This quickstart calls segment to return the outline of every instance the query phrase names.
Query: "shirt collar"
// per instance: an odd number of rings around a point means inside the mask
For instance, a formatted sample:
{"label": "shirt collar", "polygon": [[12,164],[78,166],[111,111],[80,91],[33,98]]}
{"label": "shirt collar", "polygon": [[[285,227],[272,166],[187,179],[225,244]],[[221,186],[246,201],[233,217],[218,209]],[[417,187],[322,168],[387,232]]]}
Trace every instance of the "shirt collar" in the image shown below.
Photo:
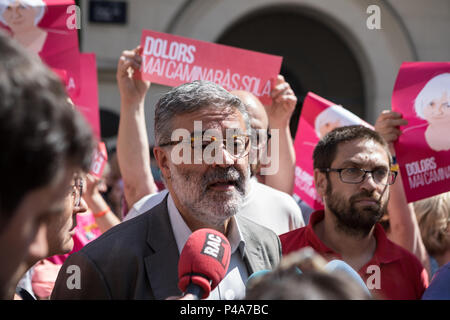
{"label": "shirt collar", "polygon": [[376,239],[377,243],[376,250],[373,257],[377,259],[379,263],[389,263],[397,260],[402,258],[402,254],[400,248],[388,239],[384,230],[382,226],[378,222],[375,226],[374,235]]}
{"label": "shirt collar", "polygon": [[192,232],[185,222],[175,205],[172,197],[170,193],[167,200],[167,204],[169,216],[170,221],[179,252],[180,253]]}
{"label": "shirt collar", "polygon": [[[169,192],[167,203],[169,216],[170,221],[177,245],[180,254],[184,246],[192,232],[185,222],[180,213],[176,207],[172,197]],[[238,248],[242,259],[244,255],[245,243],[244,238],[242,234],[238,224],[237,220],[234,215],[230,220],[228,227],[228,233],[227,238],[230,243],[231,249],[231,254],[235,253]]]}
{"label": "shirt collar", "polygon": [[[374,254],[372,258],[368,264],[372,264],[389,263],[399,259],[402,257],[401,253],[397,246],[388,239],[386,235],[382,226],[378,223],[377,223],[374,230],[374,234],[376,241],[376,248]],[[313,227],[318,223],[324,219],[324,210],[320,210],[314,212],[311,216],[308,226],[306,227],[307,237],[308,241],[314,248],[322,253],[329,254],[337,256],[341,259],[341,255],[335,252],[331,249],[326,246],[317,236],[314,231]]]}
{"label": "shirt collar", "polygon": [[306,236],[307,240],[312,247],[317,251],[321,253],[336,255],[340,257],[340,255],[335,252],[331,249],[326,246],[318,237],[315,233],[314,229],[313,229],[315,225],[324,219],[324,212],[323,210],[319,210],[312,213],[310,217],[308,225],[306,227]]}
{"label": "shirt collar", "polygon": [[235,253],[237,249],[239,249],[241,257],[244,258],[245,241],[241,231],[239,227],[238,222],[235,216],[232,216],[229,222],[228,229],[228,233],[227,237],[230,243],[231,249],[231,254]]}

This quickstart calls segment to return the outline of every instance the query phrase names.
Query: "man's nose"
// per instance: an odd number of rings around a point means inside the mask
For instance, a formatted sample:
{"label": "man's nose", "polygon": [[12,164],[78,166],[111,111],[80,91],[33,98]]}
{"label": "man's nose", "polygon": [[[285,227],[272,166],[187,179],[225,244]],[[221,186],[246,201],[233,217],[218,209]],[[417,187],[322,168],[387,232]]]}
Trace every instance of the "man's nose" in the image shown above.
{"label": "man's nose", "polygon": [[73,211],[73,215],[75,215],[79,213],[82,213],[87,211],[88,207],[84,199],[82,198],[81,198],[79,206],[74,206]]}
{"label": "man's nose", "polygon": [[212,165],[214,166],[227,167],[232,166],[235,162],[236,160],[226,148],[223,144],[222,144],[219,149],[220,149],[219,157],[215,158],[215,160]]}
{"label": "man's nose", "polygon": [[364,190],[372,191],[376,189],[379,185],[380,184],[376,183],[371,172],[367,172],[365,176],[363,181],[361,183],[361,188],[366,189]]}

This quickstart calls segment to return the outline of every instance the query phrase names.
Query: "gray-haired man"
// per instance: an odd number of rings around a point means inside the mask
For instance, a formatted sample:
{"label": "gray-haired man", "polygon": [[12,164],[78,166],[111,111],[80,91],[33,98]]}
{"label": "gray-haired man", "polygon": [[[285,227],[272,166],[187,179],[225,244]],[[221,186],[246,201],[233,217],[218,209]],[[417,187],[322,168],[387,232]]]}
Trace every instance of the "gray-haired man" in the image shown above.
{"label": "gray-haired man", "polygon": [[[178,288],[177,264],[181,250],[191,233],[200,228],[212,228],[226,234],[233,250],[227,276],[209,296],[214,299],[239,299],[244,297],[246,280],[250,274],[256,271],[273,268],[280,260],[280,241],[273,232],[243,217],[234,215],[239,211],[247,192],[250,171],[248,158],[249,144],[249,126],[248,115],[241,101],[219,86],[209,82],[195,81],[175,88],[163,96],[156,105],[155,116],[155,134],[157,146],[153,151],[169,191],[168,196],[158,205],[136,218],[117,226],[66,260],[57,279],[52,298],[65,299],[163,299],[181,294]],[[66,271],[71,264],[81,268],[81,289],[70,290],[67,286],[70,275]]]}

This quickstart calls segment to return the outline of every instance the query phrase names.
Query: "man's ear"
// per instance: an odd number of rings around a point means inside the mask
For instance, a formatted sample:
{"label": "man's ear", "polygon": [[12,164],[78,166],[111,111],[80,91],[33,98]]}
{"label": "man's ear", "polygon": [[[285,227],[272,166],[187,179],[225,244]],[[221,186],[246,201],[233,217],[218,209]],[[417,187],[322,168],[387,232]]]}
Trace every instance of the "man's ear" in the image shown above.
{"label": "man's ear", "polygon": [[168,152],[161,147],[157,146],[155,146],[153,150],[156,161],[160,169],[163,176],[166,181],[171,179],[171,173],[169,165],[169,161],[170,161],[169,157]]}
{"label": "man's ear", "polygon": [[328,180],[327,182],[326,173],[324,172],[322,172],[318,169],[314,169],[314,178],[315,188],[318,194],[323,197],[326,193],[327,187]]}

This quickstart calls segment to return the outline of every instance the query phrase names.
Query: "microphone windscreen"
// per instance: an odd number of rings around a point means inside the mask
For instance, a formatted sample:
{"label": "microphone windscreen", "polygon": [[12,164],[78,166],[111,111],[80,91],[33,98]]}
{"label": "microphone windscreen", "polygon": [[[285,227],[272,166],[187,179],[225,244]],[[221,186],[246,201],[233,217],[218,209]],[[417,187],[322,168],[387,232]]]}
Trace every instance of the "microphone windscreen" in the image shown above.
{"label": "microphone windscreen", "polygon": [[345,262],[341,260],[332,260],[325,265],[324,269],[330,273],[340,272],[344,273],[348,276],[355,280],[363,289],[369,296],[371,296],[370,292],[367,287],[365,283],[359,274],[349,265]]}
{"label": "microphone windscreen", "polygon": [[197,230],[191,234],[181,252],[178,264],[178,273],[179,281],[178,285],[181,291],[185,292],[188,286],[192,283],[201,287],[203,292],[202,299],[207,298],[209,294],[219,283],[225,276],[229,266],[231,254],[231,247],[226,237],[221,233],[215,230],[206,228]]}
{"label": "microphone windscreen", "polygon": [[259,270],[250,275],[247,280],[246,284],[247,288],[252,282],[252,281],[257,280],[263,276],[273,271],[269,270]]}

